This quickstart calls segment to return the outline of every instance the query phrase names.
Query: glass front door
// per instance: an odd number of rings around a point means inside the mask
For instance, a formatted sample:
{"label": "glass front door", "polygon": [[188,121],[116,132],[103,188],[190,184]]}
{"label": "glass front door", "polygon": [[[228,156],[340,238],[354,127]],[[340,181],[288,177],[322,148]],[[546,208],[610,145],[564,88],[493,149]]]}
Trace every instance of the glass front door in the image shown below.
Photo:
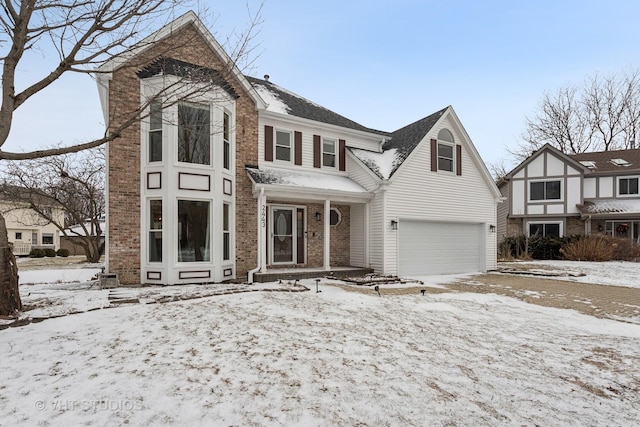
{"label": "glass front door", "polygon": [[301,264],[305,264],[305,208],[295,207],[272,206],[270,210],[270,223],[271,237],[269,241],[270,264],[292,264],[296,263]]}

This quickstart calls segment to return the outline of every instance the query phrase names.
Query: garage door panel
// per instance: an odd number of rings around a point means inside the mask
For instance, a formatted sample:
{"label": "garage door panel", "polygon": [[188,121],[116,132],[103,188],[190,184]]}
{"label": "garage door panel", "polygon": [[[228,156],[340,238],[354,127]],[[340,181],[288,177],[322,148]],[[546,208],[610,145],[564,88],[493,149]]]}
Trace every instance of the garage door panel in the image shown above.
{"label": "garage door panel", "polygon": [[399,228],[399,270],[401,275],[427,275],[473,272],[482,271],[481,261],[483,252],[482,234],[483,226],[479,224],[434,222],[410,221],[400,221]]}

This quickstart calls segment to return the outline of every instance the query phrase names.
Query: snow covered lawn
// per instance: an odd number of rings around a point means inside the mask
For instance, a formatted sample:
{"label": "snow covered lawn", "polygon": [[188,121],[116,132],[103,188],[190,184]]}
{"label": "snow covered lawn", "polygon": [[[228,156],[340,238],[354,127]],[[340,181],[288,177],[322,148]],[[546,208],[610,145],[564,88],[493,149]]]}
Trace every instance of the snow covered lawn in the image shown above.
{"label": "snow covered lawn", "polygon": [[595,318],[567,310],[540,307],[497,295],[458,293],[394,296],[349,292],[323,282],[320,293],[315,293],[314,281],[303,281],[313,292],[293,293],[256,292],[219,296],[162,304],[137,304],[79,314],[0,331],[0,357],[5,368],[0,371],[0,425],[394,425],[593,425],[622,426],[637,425],[640,415],[640,326]]}

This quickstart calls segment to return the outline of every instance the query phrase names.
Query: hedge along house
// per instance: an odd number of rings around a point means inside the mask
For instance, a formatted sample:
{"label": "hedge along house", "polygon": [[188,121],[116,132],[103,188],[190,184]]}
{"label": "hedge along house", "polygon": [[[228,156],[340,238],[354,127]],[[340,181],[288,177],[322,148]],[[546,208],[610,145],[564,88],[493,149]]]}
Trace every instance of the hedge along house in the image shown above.
{"label": "hedge along house", "polygon": [[[121,110],[144,109],[143,118],[108,146],[107,269],[125,283],[201,283],[248,277],[249,281],[271,279],[270,273],[317,272],[356,267],[370,268],[384,274],[434,274],[495,269],[495,219],[499,192],[451,106],[393,133],[366,128],[268,81],[243,76],[195,15],[191,11],[145,40],[139,48],[106,64],[98,75],[103,109],[111,129],[116,129]],[[214,83],[194,92],[193,87],[205,81]],[[147,103],[154,94],[160,94],[159,102]]]}

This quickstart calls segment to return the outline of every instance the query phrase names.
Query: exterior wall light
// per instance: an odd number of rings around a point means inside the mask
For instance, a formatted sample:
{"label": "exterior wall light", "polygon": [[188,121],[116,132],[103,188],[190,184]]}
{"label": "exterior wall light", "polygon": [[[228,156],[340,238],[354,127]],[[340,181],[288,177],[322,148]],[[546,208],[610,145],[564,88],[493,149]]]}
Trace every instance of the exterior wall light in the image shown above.
{"label": "exterior wall light", "polygon": [[398,221],[396,220],[391,220],[391,229],[393,230],[397,230],[398,228]]}
{"label": "exterior wall light", "polygon": [[497,232],[496,231],[496,226],[494,225],[489,225],[489,231],[493,233]]}
{"label": "exterior wall light", "polygon": [[320,212],[316,212],[315,214],[315,218],[317,222],[321,221],[322,216]]}

